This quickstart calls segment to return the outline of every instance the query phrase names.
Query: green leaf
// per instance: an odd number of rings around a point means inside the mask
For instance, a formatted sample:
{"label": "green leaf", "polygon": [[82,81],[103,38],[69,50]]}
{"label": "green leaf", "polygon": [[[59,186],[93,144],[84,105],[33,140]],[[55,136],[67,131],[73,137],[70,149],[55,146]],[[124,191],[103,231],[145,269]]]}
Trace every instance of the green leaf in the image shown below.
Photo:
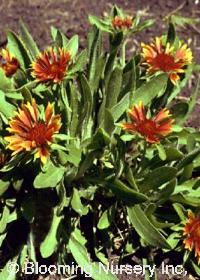
{"label": "green leaf", "polygon": [[190,96],[189,105],[188,111],[184,118],[184,120],[185,122],[193,111],[194,108],[196,104],[196,100],[199,93],[200,79],[199,77],[196,84],[196,85],[193,91]]}
{"label": "green leaf", "polygon": [[133,93],[132,97],[131,104],[138,104],[141,100],[145,106],[146,105],[150,103],[155,97],[161,96],[164,92],[166,88],[167,84],[168,76],[165,74],[161,74],[151,79],[150,81],[146,82]]}
{"label": "green leaf", "polygon": [[10,215],[10,211],[8,207],[6,206],[5,205],[0,221],[0,234],[4,233],[5,230],[8,222],[8,219]]}
{"label": "green leaf", "polygon": [[99,80],[99,75],[101,75],[101,71],[103,70],[104,58],[101,53],[102,41],[102,37],[98,29],[96,28],[94,28],[90,34],[89,32],[89,44],[88,48],[89,60],[88,66],[89,64],[88,75],[88,79],[90,84],[93,91],[96,87],[98,81],[97,78],[97,76]]}
{"label": "green leaf", "polygon": [[89,209],[88,208],[88,207],[83,205],[81,201],[81,199],[79,195],[79,191],[75,188],[73,188],[73,194],[71,202],[72,207],[74,210],[75,211],[81,216],[83,215],[87,215]]}
{"label": "green leaf", "polygon": [[68,246],[75,260],[80,266],[84,271],[84,272],[95,280],[103,280],[101,279],[108,280],[117,280],[117,277],[112,274],[112,273],[108,271],[104,271],[103,269],[99,269],[99,263],[95,263],[90,261],[88,253],[86,249],[75,237],[73,233],[72,233],[69,239],[69,241]]}
{"label": "green leaf", "polygon": [[9,272],[9,269],[10,263],[16,263],[17,265],[17,260],[18,256],[15,257],[9,260],[2,270],[0,270],[0,280],[14,280],[18,279],[16,278],[17,276],[16,272],[14,270]]}
{"label": "green leaf", "polygon": [[189,108],[189,104],[185,102],[179,102],[175,104],[170,108],[170,112],[175,120],[175,123],[178,124],[182,124],[185,120],[186,115],[188,114]]}
{"label": "green leaf", "polygon": [[68,70],[68,74],[70,75],[80,71],[80,72],[82,71],[83,73],[86,64],[87,62],[87,50],[83,50],[77,57],[76,61],[75,62]]}
{"label": "green leaf", "polygon": [[54,208],[54,213],[53,218],[50,229],[47,235],[43,241],[42,242],[40,246],[40,251],[43,258],[47,258],[49,257],[55,252],[58,242],[57,236],[58,228],[62,219],[63,219],[63,216],[57,216],[57,208]]}
{"label": "green leaf", "polygon": [[176,35],[174,24],[171,22],[170,21],[169,26],[167,37],[167,42],[171,43],[169,44],[172,45],[173,45],[174,41],[175,41]]}
{"label": "green leaf", "polygon": [[10,181],[8,177],[6,176],[1,179],[0,180],[0,197],[6,192],[10,184]]}
{"label": "green leaf", "polygon": [[4,117],[8,119],[12,117],[13,117],[14,113],[15,113],[16,109],[13,105],[6,101],[5,96],[3,92],[3,91],[0,90],[0,112],[2,113]]}
{"label": "green leaf", "polygon": [[83,111],[82,113],[85,124],[86,124],[85,128],[87,131],[87,125],[92,112],[93,100],[91,89],[89,83],[87,79],[84,75],[81,75],[80,78],[80,83],[82,96],[83,100],[82,101]]}
{"label": "green leaf", "polygon": [[65,48],[66,48],[67,51],[69,51],[72,58],[75,57],[76,53],[77,55],[79,44],[79,40],[78,35],[74,35],[68,42]]}
{"label": "green leaf", "polygon": [[103,122],[102,124],[99,124],[103,126],[105,131],[108,135],[109,136],[111,136],[115,128],[115,124],[114,121],[113,116],[110,110],[106,109],[105,108]]}
{"label": "green leaf", "polygon": [[200,270],[199,265],[195,264],[195,262],[193,262],[190,258],[189,262],[190,262],[192,267],[197,275],[200,277]]}
{"label": "green leaf", "polygon": [[82,151],[80,147],[75,145],[73,143],[68,145],[68,149],[69,151],[67,155],[66,153],[66,160],[71,163],[75,166],[78,167],[81,160],[81,157]]}
{"label": "green leaf", "polygon": [[53,26],[51,26],[51,36],[54,42],[57,46],[61,48],[64,47],[65,49],[66,45],[66,42],[68,42],[67,38],[65,37],[63,41],[63,36],[62,32],[61,32],[56,28]]}
{"label": "green leaf", "polygon": [[105,130],[101,128],[100,127],[93,137],[91,142],[88,146],[88,149],[93,150],[99,150],[104,148],[105,146],[109,144],[111,140],[108,133]]}
{"label": "green leaf", "polygon": [[187,205],[195,207],[199,207],[200,203],[200,198],[193,196],[186,195],[180,194],[175,194],[170,197],[170,199],[172,202],[176,202]]}
{"label": "green leaf", "polygon": [[104,211],[98,222],[97,227],[98,229],[102,230],[107,228],[110,227],[111,224],[114,217],[115,211],[115,207],[114,205],[112,206],[108,209]]}
{"label": "green leaf", "polygon": [[28,52],[23,43],[17,36],[16,34],[10,31],[8,33],[7,31],[8,44],[8,48],[12,55],[13,53],[15,56],[19,61],[21,67],[25,69],[27,69],[29,68],[31,63],[31,59],[29,56]]}
{"label": "green leaf", "polygon": [[177,171],[177,169],[173,167],[163,166],[155,169],[145,176],[144,180],[139,185],[140,190],[143,192],[159,189],[158,188],[165,183],[169,182],[171,180],[176,177]]}
{"label": "green leaf", "polygon": [[76,179],[82,177],[87,170],[93,165],[95,159],[99,157],[102,153],[102,151],[96,150],[89,152],[84,159],[79,165],[79,169],[77,175],[76,174]]}
{"label": "green leaf", "polygon": [[135,28],[138,33],[138,31],[142,31],[142,30],[149,27],[153,25],[156,21],[155,19],[148,19],[150,20],[146,20],[142,22],[135,26],[137,27]]}
{"label": "green leaf", "polygon": [[21,21],[20,24],[21,38],[24,43],[25,44],[27,49],[29,50],[31,54],[33,59],[38,55],[39,51],[39,50],[36,43],[35,44],[35,40],[32,37],[25,24]]}
{"label": "green leaf", "polygon": [[156,147],[158,151],[159,156],[162,161],[165,161],[167,157],[164,146],[162,144],[158,144],[157,146],[156,144]]}
{"label": "green leaf", "polygon": [[129,107],[129,99],[130,95],[128,92],[116,105],[112,107],[110,111],[111,111],[114,121],[116,122]]}
{"label": "green leaf", "polygon": [[135,204],[144,202],[148,200],[148,197],[147,197],[143,194],[136,191],[126,186],[123,182],[118,179],[113,180],[115,181],[108,181],[106,184],[106,185],[117,197],[123,201],[128,205],[133,205]]}
{"label": "green leaf", "polygon": [[56,187],[56,186],[62,179],[64,175],[65,171],[66,170],[62,167],[57,167],[50,163],[46,172],[40,172],[36,177],[33,184],[34,184],[34,187],[39,189],[42,188],[51,188]]}
{"label": "green leaf", "polygon": [[198,149],[200,148],[196,149],[188,154],[180,161],[179,162],[176,167],[177,167],[178,170],[182,169],[185,166],[193,162],[193,161],[200,153],[200,149]]}
{"label": "green leaf", "polygon": [[111,108],[117,104],[118,96],[119,96],[122,84],[122,76],[123,70],[118,67],[117,67],[112,71],[108,85],[106,89],[106,103],[105,107],[107,108]]}
{"label": "green leaf", "polygon": [[94,25],[99,29],[102,31],[112,33],[112,31],[110,29],[110,24],[103,20],[102,20],[99,18],[95,16],[89,15],[88,19],[90,24],[93,25]]}
{"label": "green leaf", "polygon": [[197,18],[192,18],[184,16],[179,15],[177,14],[173,14],[171,17],[171,19],[174,24],[175,25],[182,28],[186,28],[187,25],[196,25],[199,21],[199,19]]}
{"label": "green leaf", "polygon": [[170,246],[167,241],[163,236],[152,224],[144,213],[139,205],[138,205],[131,207],[127,207],[128,215],[131,223],[138,234],[138,235],[143,239],[150,245],[161,248],[165,248],[170,249]]}
{"label": "green leaf", "polygon": [[2,68],[0,68],[0,90],[5,91],[13,90],[12,82],[10,78],[9,80],[8,76],[7,78]]}

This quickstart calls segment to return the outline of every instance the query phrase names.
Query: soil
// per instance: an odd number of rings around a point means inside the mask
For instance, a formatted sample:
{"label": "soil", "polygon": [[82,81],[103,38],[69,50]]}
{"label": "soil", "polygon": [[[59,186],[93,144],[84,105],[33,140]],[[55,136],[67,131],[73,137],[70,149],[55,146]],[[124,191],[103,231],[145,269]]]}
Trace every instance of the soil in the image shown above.
{"label": "soil", "polygon": [[[0,0],[0,45],[3,46],[6,44],[6,37],[5,30],[11,29],[17,32],[20,18],[25,22],[41,49],[51,43],[50,34],[50,26],[55,26],[65,33],[69,37],[76,33],[80,36],[80,47],[84,47],[87,33],[89,26],[87,20],[88,14],[103,15],[108,12],[112,4],[116,4],[125,10],[128,14],[133,15],[139,10],[147,18],[156,18],[156,24],[149,29],[147,29],[140,34],[132,38],[132,47],[130,51],[134,52],[135,48],[139,46],[141,41],[148,42],[152,37],[160,35],[167,31],[167,24],[162,20],[168,15],[174,11],[178,12],[184,16],[199,18],[200,12],[200,0],[190,0],[186,1],[180,0],[120,0],[113,1],[101,0],[41,0]],[[181,38],[185,39],[190,46],[193,52],[195,61],[200,64],[200,25],[194,26],[187,26],[187,28],[179,30],[178,33]],[[198,116],[200,109],[200,96],[194,111],[188,123],[195,127],[200,127],[200,119]],[[196,279],[194,278],[180,278],[173,276],[165,276],[159,273],[158,280],[173,279]],[[126,280],[143,279],[138,276],[137,277],[124,275],[119,276],[121,280]],[[194,76],[188,87],[189,91],[194,85],[196,76]],[[184,94],[187,98],[189,94],[185,91]]]}

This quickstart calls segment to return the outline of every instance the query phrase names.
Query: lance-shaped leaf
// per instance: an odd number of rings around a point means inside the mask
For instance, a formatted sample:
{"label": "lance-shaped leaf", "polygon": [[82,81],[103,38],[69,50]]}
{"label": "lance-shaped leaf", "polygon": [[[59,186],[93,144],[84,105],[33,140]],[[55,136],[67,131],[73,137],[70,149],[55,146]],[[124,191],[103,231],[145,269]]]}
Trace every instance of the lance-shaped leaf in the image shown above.
{"label": "lance-shaped leaf", "polygon": [[115,210],[115,205],[112,205],[110,208],[104,211],[98,222],[97,227],[102,230],[102,229],[106,229],[106,228],[110,227],[111,224],[113,219],[114,219],[115,212],[116,208]]}
{"label": "lance-shaped leaf", "polygon": [[151,79],[150,81],[146,82],[133,93],[131,103],[134,104],[138,104],[141,100],[145,106],[146,105],[152,101],[155,97],[158,97],[162,95],[165,91],[167,84],[168,76],[165,74],[161,74]]}
{"label": "lance-shaped leaf", "polygon": [[0,234],[4,233],[5,230],[8,222],[8,219],[10,215],[10,211],[8,207],[6,206],[5,206],[1,217],[0,220]]}
{"label": "lance-shaped leaf", "polygon": [[25,24],[21,21],[20,24],[21,38],[24,43],[26,47],[29,51],[33,59],[38,55],[39,51],[39,50],[36,43],[35,42],[35,41],[28,30]]}
{"label": "lance-shaped leaf", "polygon": [[83,269],[86,274],[89,274],[92,279],[96,280],[100,280],[104,279],[105,280],[117,280],[117,277],[110,272],[109,270],[104,270],[103,268],[103,264],[101,267],[101,263],[99,263],[91,262],[87,251],[84,245],[79,242],[76,238],[74,234],[72,233],[69,239],[69,241],[68,246],[74,258],[78,265]]}
{"label": "lance-shaped leaf", "polygon": [[10,31],[7,33],[8,43],[8,48],[11,53],[12,54],[18,59],[21,67],[25,69],[29,68],[31,63],[31,59],[29,54],[26,48],[25,48],[24,44],[18,36],[14,33]]}
{"label": "lance-shaped leaf", "polygon": [[173,167],[163,166],[155,169],[145,176],[144,180],[139,184],[139,189],[143,192],[154,190],[158,189],[161,185],[170,181],[175,178],[177,173],[177,169]]}
{"label": "lance-shaped leaf", "polygon": [[65,47],[67,51],[69,51],[72,58],[76,55],[78,51],[79,43],[78,35],[74,35],[68,42]]}
{"label": "lance-shaped leaf", "polygon": [[118,120],[129,107],[130,99],[129,101],[130,95],[128,92],[116,105],[112,107],[110,111],[111,111],[113,118],[115,122],[118,121]]}
{"label": "lance-shaped leaf", "polygon": [[121,69],[117,67],[112,71],[108,85],[106,89],[106,103],[105,107],[107,108],[111,108],[117,104],[118,97],[120,93],[122,82],[122,69]]}
{"label": "lance-shaped leaf", "polygon": [[94,25],[99,29],[102,31],[103,31],[107,32],[112,33],[109,22],[107,22],[95,16],[89,15],[88,19],[90,24],[93,25]]}
{"label": "lance-shaped leaf", "polygon": [[71,202],[71,205],[75,212],[76,211],[80,216],[85,215],[87,214],[89,209],[88,210],[87,206],[84,206],[81,201],[80,194],[79,196],[79,192],[75,187],[73,190],[73,194]]}
{"label": "lance-shaped leaf", "polygon": [[40,246],[40,251],[43,258],[47,258],[49,257],[53,254],[56,249],[58,242],[57,236],[58,230],[58,228],[62,219],[63,219],[63,216],[57,216],[57,208],[54,208],[53,217],[53,218],[50,229],[47,235],[43,241]]}
{"label": "lance-shaped leaf", "polygon": [[177,165],[177,169],[179,170],[185,166],[193,162],[193,161],[200,153],[200,149],[198,148],[188,154],[180,161],[179,162]]}
{"label": "lance-shaped leaf", "polygon": [[157,247],[165,248],[170,249],[170,246],[167,241],[164,237],[153,225],[149,220],[139,205],[136,205],[132,207],[127,207],[128,215],[131,223],[138,234],[138,235],[150,245]]}
{"label": "lance-shaped leaf", "polygon": [[128,205],[133,205],[135,204],[144,202],[148,200],[148,196],[147,198],[144,194],[138,192],[127,186],[120,180],[118,179],[113,180],[115,181],[108,181],[106,184],[107,188],[108,188],[116,195],[118,199],[120,199],[126,203]]}
{"label": "lance-shaped leaf", "polygon": [[0,113],[7,119],[11,118],[16,110],[16,109],[13,105],[6,101],[5,96],[6,95],[2,92],[4,91],[0,91]]}
{"label": "lance-shaped leaf", "polygon": [[12,91],[13,89],[13,87],[11,79],[7,77],[6,76],[2,68],[0,68],[0,90],[5,91],[6,91],[6,92],[10,90]]}
{"label": "lance-shaped leaf", "polygon": [[44,172],[40,172],[36,177],[34,181],[34,187],[39,189],[42,188],[51,188],[56,187],[56,186],[62,179],[64,175],[65,169],[62,167],[57,167],[50,163],[46,171]]}

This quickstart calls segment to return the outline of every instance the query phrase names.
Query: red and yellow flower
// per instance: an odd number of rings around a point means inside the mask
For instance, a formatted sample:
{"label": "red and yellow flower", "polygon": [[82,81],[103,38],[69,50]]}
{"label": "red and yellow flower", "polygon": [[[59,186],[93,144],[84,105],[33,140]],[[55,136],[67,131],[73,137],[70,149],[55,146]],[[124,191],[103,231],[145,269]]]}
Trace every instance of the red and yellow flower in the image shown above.
{"label": "red and yellow flower", "polygon": [[194,247],[195,253],[195,257],[197,257],[198,263],[199,265],[200,263],[200,217],[199,213],[195,218],[195,215],[190,211],[188,214],[188,219],[184,227],[183,231],[183,235],[186,236],[183,242],[185,246],[185,249],[192,251]]}
{"label": "red and yellow flower", "polygon": [[143,136],[146,140],[147,142],[152,143],[159,143],[161,138],[168,135],[172,131],[172,127],[173,119],[171,119],[169,112],[166,108],[161,110],[156,116],[151,119],[146,116],[144,105],[141,101],[139,105],[134,105],[128,112],[128,114],[131,120],[131,122],[122,124],[122,128],[127,131],[131,133],[135,133],[136,132]]}
{"label": "red and yellow flower", "polygon": [[116,29],[129,29],[131,28],[133,24],[133,20],[131,16],[126,16],[128,17],[123,18],[119,16],[115,16],[113,20],[112,21],[112,26]]}
{"label": "red and yellow flower", "polygon": [[41,119],[39,114],[38,107],[34,99],[31,103],[23,104],[16,114],[11,120],[7,129],[12,135],[5,137],[5,141],[9,142],[7,148],[13,151],[12,155],[16,154],[23,151],[35,151],[35,158],[40,158],[41,162],[45,164],[49,156],[49,149],[51,142],[52,144],[54,134],[59,132],[61,125],[61,119],[60,115],[54,115],[53,110],[53,105],[49,103],[46,108],[44,120]]}
{"label": "red and yellow flower", "polygon": [[68,68],[70,61],[71,57],[70,53],[62,48],[58,49],[56,52],[53,48],[49,48],[42,53],[40,53],[36,59],[32,64],[32,76],[39,82],[51,82],[58,83],[58,84],[63,80]]}
{"label": "red and yellow flower", "polygon": [[186,44],[179,43],[179,47],[175,50],[173,46],[172,47],[168,41],[165,47],[163,44],[161,37],[156,37],[154,41],[150,45],[142,43],[141,45],[142,49],[142,56],[144,59],[144,65],[147,65],[149,73],[154,73],[157,71],[162,71],[168,73],[170,79],[173,84],[177,84],[177,82],[180,78],[179,74],[185,72],[185,66],[191,64],[193,58],[191,50],[187,46]]}
{"label": "red and yellow flower", "polygon": [[0,67],[3,69],[6,76],[9,77],[16,73],[20,66],[18,60],[13,56],[11,54],[7,49],[2,49],[0,55]]}

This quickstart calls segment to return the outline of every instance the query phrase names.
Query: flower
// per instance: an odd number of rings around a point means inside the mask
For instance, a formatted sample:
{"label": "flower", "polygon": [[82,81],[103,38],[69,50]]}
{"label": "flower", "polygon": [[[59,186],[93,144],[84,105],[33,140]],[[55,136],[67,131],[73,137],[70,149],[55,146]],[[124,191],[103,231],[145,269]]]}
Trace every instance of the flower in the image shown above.
{"label": "flower", "polygon": [[122,124],[122,128],[132,133],[138,132],[141,135],[145,138],[147,142],[152,143],[159,143],[161,137],[166,136],[172,131],[172,127],[173,119],[170,118],[169,110],[165,108],[160,111],[156,116],[151,119],[146,117],[144,105],[141,101],[139,105],[134,105],[128,112],[128,114],[131,120],[131,123],[126,123]]}
{"label": "flower", "polygon": [[39,54],[36,59],[32,64],[32,76],[38,80],[40,82],[51,82],[58,83],[58,84],[63,80],[67,70],[71,57],[70,53],[62,48],[63,49],[59,48],[57,52],[52,48],[50,48],[45,51],[44,52]]}
{"label": "flower", "polygon": [[122,18],[119,16],[115,16],[113,20],[112,21],[112,26],[116,29],[130,29],[132,26],[133,22],[132,17],[128,16],[124,18]]}
{"label": "flower", "polygon": [[192,62],[192,53],[190,49],[191,48],[188,48],[186,44],[179,43],[179,47],[175,50],[173,46],[172,47],[168,41],[165,47],[164,45],[163,45],[161,37],[156,37],[154,41],[154,42],[149,45],[142,43],[141,44],[142,50],[142,54],[141,54],[144,59],[144,63],[143,64],[148,66],[148,72],[153,73],[157,71],[162,71],[168,73],[170,79],[172,83],[176,85],[178,80],[180,80],[180,78],[179,74],[185,72],[184,67]]}
{"label": "flower", "polygon": [[12,156],[22,151],[28,151],[35,150],[35,158],[40,158],[41,162],[45,164],[49,155],[49,146],[53,139],[53,135],[58,132],[61,126],[61,120],[60,115],[54,115],[53,110],[52,104],[48,103],[47,108],[46,106],[44,121],[40,118],[37,104],[34,99],[31,103],[23,104],[16,114],[11,120],[7,129],[12,135],[5,137],[5,140],[9,142],[7,148],[13,151]]}
{"label": "flower", "polygon": [[184,240],[183,242],[185,246],[185,249],[192,251],[193,247],[195,250],[195,257],[197,257],[198,263],[199,265],[200,263],[200,215],[197,215],[195,218],[195,215],[190,211],[188,214],[188,219],[184,227],[183,231],[183,235],[187,236]]}
{"label": "flower", "polygon": [[7,49],[3,49],[1,50],[0,59],[0,66],[4,71],[5,75],[8,77],[12,76],[19,68],[20,66],[18,60],[13,56],[10,53]]}

